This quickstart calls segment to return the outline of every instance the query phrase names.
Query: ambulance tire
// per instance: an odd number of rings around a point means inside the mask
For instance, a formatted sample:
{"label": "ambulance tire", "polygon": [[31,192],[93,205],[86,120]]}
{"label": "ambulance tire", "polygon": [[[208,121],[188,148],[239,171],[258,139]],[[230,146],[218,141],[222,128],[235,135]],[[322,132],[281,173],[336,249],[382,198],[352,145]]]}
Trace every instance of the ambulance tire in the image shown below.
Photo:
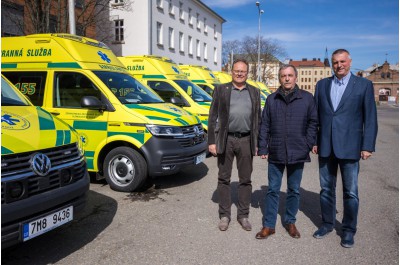
{"label": "ambulance tire", "polygon": [[127,192],[131,192],[136,190],[140,188],[144,184],[147,177],[147,164],[144,158],[135,150],[131,148],[127,147],[117,147],[108,153],[105,159],[103,168],[105,176],[107,182],[110,186],[110,188],[116,191]]}

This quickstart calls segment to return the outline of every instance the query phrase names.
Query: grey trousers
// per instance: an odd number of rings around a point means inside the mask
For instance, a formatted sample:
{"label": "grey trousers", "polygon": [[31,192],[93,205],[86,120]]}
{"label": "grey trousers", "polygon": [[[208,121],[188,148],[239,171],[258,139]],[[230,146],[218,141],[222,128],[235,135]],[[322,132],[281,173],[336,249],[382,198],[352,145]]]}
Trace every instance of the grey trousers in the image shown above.
{"label": "grey trousers", "polygon": [[231,187],[230,183],[233,163],[234,158],[236,157],[239,181],[238,191],[238,201],[237,218],[247,218],[249,214],[249,210],[251,199],[252,189],[251,178],[251,174],[253,170],[253,157],[251,153],[250,140],[252,136],[241,137],[243,138],[237,138],[233,136],[228,136],[225,153],[217,156],[217,159],[219,172],[218,173],[218,181],[217,192],[219,199],[219,218],[226,217],[231,218],[231,206],[232,202],[231,195]]}

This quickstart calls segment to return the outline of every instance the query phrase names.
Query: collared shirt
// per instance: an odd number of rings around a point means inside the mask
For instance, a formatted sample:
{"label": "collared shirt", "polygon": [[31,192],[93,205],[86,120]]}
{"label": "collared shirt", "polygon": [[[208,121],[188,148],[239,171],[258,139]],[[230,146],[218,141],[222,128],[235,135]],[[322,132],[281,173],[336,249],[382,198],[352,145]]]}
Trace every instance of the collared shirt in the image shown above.
{"label": "collared shirt", "polygon": [[351,74],[351,72],[348,73],[348,74],[341,79],[338,79],[335,75],[331,85],[331,91],[330,96],[334,110],[335,112],[339,104],[345,90],[349,81]]}
{"label": "collared shirt", "polygon": [[233,86],[232,87],[229,114],[229,127],[228,131],[233,133],[236,132],[245,133],[250,132],[251,128],[251,122],[252,104],[249,92],[246,86],[241,91]]}

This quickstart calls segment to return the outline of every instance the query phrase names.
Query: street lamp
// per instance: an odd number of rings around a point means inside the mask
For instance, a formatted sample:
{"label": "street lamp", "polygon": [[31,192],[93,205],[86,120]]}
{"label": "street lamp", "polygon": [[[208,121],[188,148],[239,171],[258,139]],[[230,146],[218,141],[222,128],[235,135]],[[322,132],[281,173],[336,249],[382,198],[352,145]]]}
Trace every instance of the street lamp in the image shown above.
{"label": "street lamp", "polygon": [[260,2],[258,1],[257,0],[256,5],[258,9],[258,51],[257,68],[257,81],[260,82],[261,80],[261,68],[260,61],[260,39],[261,21],[261,14],[265,12],[260,8]]}

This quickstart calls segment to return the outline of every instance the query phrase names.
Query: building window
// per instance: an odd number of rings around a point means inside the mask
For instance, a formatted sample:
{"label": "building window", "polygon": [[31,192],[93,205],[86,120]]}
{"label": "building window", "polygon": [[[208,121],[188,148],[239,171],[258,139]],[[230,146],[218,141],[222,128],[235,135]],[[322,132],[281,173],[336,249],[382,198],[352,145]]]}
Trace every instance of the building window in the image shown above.
{"label": "building window", "polygon": [[217,63],[217,58],[218,60],[217,55],[217,48],[214,47],[214,63]]}
{"label": "building window", "polygon": [[24,18],[24,6],[16,4],[10,4],[9,5],[7,1],[2,1],[1,6],[1,36],[20,36],[24,35],[24,22],[23,24]]}
{"label": "building window", "polygon": [[304,75],[304,71],[301,71],[301,74]]}
{"label": "building window", "polygon": [[320,74],[321,75],[323,75],[323,71],[321,69]]}
{"label": "building window", "polygon": [[189,55],[193,55],[193,40],[191,36],[188,36],[188,51]]}
{"label": "building window", "polygon": [[199,59],[201,57],[201,53],[200,40],[196,40],[196,55]]}
{"label": "building window", "polygon": [[301,82],[303,82],[303,78],[301,78]]}
{"label": "building window", "polygon": [[204,59],[207,60],[208,58],[207,47],[207,43],[204,43]]}
{"label": "building window", "polygon": [[309,71],[309,75],[311,75],[311,71]]}
{"label": "building window", "polygon": [[179,2],[179,16],[180,20],[184,20],[183,4],[182,2]]}
{"label": "building window", "polygon": [[180,52],[184,52],[184,34],[181,32],[179,32],[179,50]]}
{"label": "building window", "polygon": [[193,25],[193,21],[192,10],[190,7],[188,10],[188,21],[189,25]]}
{"label": "building window", "polygon": [[170,49],[174,49],[174,29],[170,27],[169,26],[169,31],[167,32],[169,32],[168,36],[169,40],[169,47]]}
{"label": "building window", "polygon": [[215,23],[214,26],[214,38],[217,39],[217,27]]}
{"label": "building window", "polygon": [[115,41],[118,42],[123,42],[124,40],[124,21],[122,20],[116,20],[114,21],[115,27]]}
{"label": "building window", "polygon": [[198,12],[196,15],[196,19],[197,23],[196,26],[199,31],[200,29],[200,15]]}
{"label": "building window", "polygon": [[317,75],[317,71],[316,70],[314,74]]}
{"label": "building window", "polygon": [[163,7],[163,0],[157,0],[156,3],[157,8],[158,8],[162,9]]}
{"label": "building window", "polygon": [[168,11],[170,15],[174,15],[174,10],[172,2],[172,0],[169,0],[168,9]]}
{"label": "building window", "polygon": [[205,17],[204,20],[204,32],[207,36],[208,30],[207,24],[207,20]]}
{"label": "building window", "polygon": [[317,82],[317,78],[313,79],[316,81],[313,82]]}
{"label": "building window", "polygon": [[162,33],[163,27],[162,23],[158,22],[157,23],[157,44],[159,45],[163,45],[163,35]]}

